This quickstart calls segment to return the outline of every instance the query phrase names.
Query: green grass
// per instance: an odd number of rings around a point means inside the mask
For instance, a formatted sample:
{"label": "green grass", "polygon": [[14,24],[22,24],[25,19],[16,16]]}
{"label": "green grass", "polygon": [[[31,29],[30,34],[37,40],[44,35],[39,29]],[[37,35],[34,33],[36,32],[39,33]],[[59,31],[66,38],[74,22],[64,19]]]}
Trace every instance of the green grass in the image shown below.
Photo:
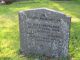
{"label": "green grass", "polygon": [[42,3],[44,2],[39,3],[25,2],[17,2],[15,3],[14,3],[10,5],[0,5],[0,60],[36,60],[38,59],[34,59],[30,57],[28,58],[23,57],[20,55],[19,54],[19,50],[20,46],[19,45],[20,41],[18,40],[20,40],[19,35],[19,25],[18,12],[22,10],[26,10],[36,8],[41,8],[43,7],[52,9],[57,10],[63,12],[67,15],[71,16],[72,18],[71,22],[70,37],[69,49],[69,53],[72,59],[73,60],[80,60],[80,4],[76,2],[77,3],[73,2],[46,2]]}

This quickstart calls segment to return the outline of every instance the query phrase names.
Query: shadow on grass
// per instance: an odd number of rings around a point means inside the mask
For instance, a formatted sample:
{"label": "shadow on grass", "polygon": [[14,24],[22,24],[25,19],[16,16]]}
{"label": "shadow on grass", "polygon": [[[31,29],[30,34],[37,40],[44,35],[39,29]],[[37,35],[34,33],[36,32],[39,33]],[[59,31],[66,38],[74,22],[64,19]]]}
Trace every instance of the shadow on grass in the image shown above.
{"label": "shadow on grass", "polygon": [[10,57],[0,57],[0,60],[12,60],[12,58]]}
{"label": "shadow on grass", "polygon": [[80,18],[79,16],[80,14],[79,15],[80,11],[79,12],[80,5],[79,7],[80,4],[79,3],[69,2],[37,2],[39,3],[30,2],[24,1],[26,2],[17,2],[10,5],[4,5],[0,6],[0,10],[1,12],[0,13],[7,14],[5,13],[13,12],[17,12],[21,10],[25,10],[35,8],[40,8],[44,7],[53,9],[58,10],[64,12],[68,14],[68,13],[72,15],[76,15],[76,17]]}
{"label": "shadow on grass", "polygon": [[52,5],[57,8],[59,10],[69,15],[71,15],[71,17],[73,17],[80,18],[80,13],[79,15],[80,11],[80,3],[76,2],[78,3],[72,2],[54,2],[56,3]]}

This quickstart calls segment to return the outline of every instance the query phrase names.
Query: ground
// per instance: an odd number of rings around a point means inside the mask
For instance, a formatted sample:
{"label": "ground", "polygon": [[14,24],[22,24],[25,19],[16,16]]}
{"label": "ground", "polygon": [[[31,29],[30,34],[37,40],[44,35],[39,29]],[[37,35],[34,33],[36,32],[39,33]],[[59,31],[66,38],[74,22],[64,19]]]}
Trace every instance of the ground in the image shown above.
{"label": "ground", "polygon": [[27,60],[25,59],[30,60],[34,60],[34,58],[28,57],[29,58],[21,57],[23,56],[19,54],[20,45],[19,30],[19,21],[18,12],[22,10],[26,10],[35,8],[39,8],[43,7],[52,9],[63,12],[67,15],[71,16],[71,21],[70,36],[69,49],[69,53],[72,60],[80,60],[80,4],[77,2],[70,2],[72,1],[68,2],[63,2],[63,1],[61,2],[43,2],[45,3],[41,2],[40,3],[26,2],[18,2],[8,5],[0,5],[0,60]]}

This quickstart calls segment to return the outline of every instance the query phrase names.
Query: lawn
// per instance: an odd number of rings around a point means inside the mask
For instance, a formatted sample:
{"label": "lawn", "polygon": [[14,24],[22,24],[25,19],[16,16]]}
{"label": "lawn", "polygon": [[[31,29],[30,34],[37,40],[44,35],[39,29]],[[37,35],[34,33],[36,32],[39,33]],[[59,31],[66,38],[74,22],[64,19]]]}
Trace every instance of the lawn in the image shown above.
{"label": "lawn", "polygon": [[63,2],[42,2],[38,3],[28,2],[18,2],[8,5],[0,5],[0,60],[38,60],[30,57],[26,57],[28,58],[22,56],[22,55],[19,54],[19,50],[20,46],[19,47],[20,43],[19,45],[20,42],[19,33],[19,21],[18,12],[22,10],[26,10],[36,8],[41,8],[43,7],[52,9],[63,12],[67,15],[71,16],[72,17],[71,22],[70,36],[69,49],[69,53],[72,59],[73,60],[80,60],[80,3],[76,2],[65,2],[61,1]]}

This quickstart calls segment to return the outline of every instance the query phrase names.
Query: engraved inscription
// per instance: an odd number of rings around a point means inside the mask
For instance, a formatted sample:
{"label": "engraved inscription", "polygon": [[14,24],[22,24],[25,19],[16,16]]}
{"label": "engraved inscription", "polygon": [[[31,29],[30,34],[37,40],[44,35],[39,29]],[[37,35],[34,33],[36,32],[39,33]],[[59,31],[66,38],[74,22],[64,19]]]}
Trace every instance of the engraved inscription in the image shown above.
{"label": "engraved inscription", "polygon": [[34,16],[30,15],[28,15],[26,16],[30,19],[36,20],[37,19],[40,21],[52,21],[50,22],[54,21],[56,23],[60,22],[62,20],[58,19],[56,21],[56,18],[53,18],[47,17],[43,14],[39,14],[39,16],[32,15]]}
{"label": "engraved inscription", "polygon": [[[26,24],[28,25],[26,26],[27,28],[26,32],[27,36],[25,37],[30,38],[36,40],[44,41],[57,40],[62,39],[62,36],[59,34],[61,34],[60,29],[60,25],[55,25],[51,24],[53,25],[49,24],[41,24],[37,23],[27,22]],[[60,22],[59,21],[59,23],[60,23]]]}

